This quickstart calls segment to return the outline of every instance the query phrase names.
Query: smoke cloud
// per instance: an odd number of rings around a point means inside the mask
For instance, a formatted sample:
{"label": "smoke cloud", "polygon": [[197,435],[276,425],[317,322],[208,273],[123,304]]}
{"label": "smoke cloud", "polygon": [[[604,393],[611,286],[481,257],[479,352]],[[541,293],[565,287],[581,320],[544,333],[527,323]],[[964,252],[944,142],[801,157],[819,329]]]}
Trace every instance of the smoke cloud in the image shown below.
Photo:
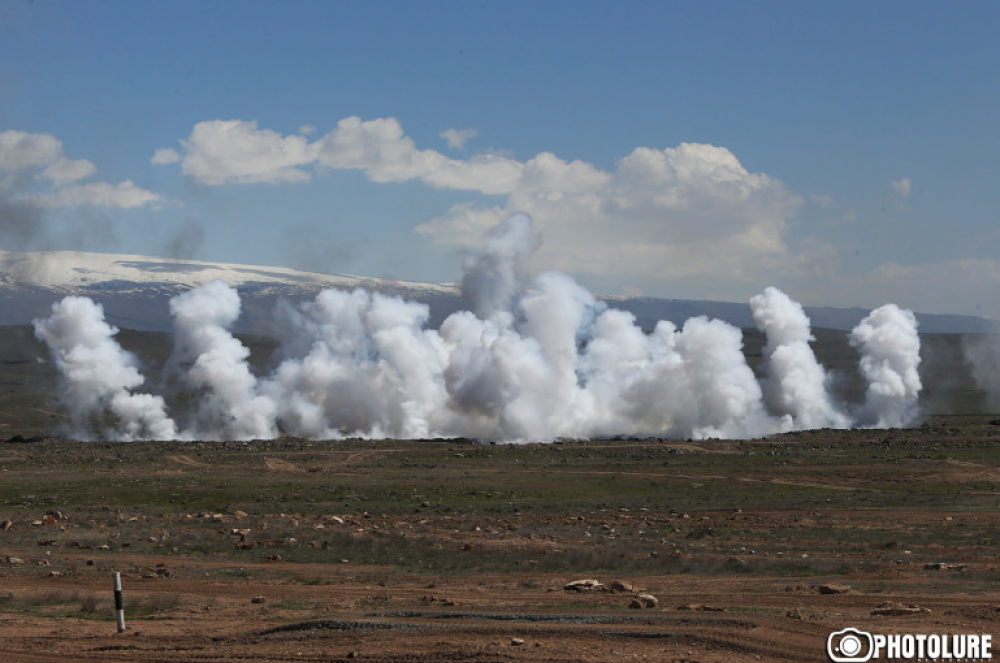
{"label": "smoke cloud", "polygon": [[[48,344],[54,361],[63,375],[64,389],[60,397],[70,413],[74,434],[84,439],[91,439],[96,432],[100,436],[123,440],[148,439],[173,439],[178,436],[175,423],[167,416],[163,397],[146,394],[135,394],[130,391],[144,383],[136,357],[122,349],[114,338],[118,330],[106,323],[102,306],[87,298],[67,297],[52,306],[52,313],[48,318],[34,322],[36,336]],[[107,421],[108,412],[116,422]]]}
{"label": "smoke cloud", "polygon": [[855,327],[850,336],[851,345],[860,349],[861,355],[860,370],[869,382],[862,419],[870,425],[882,428],[903,426],[915,416],[917,401],[922,385],[918,372],[920,343],[915,317],[911,311],[901,309],[893,304],[887,304],[875,310]]}
{"label": "smoke cloud", "polygon": [[275,436],[273,401],[257,394],[257,379],[251,372],[248,364],[249,350],[226,329],[239,317],[241,305],[237,292],[225,283],[217,280],[173,298],[170,302],[170,309],[175,321],[175,362],[186,369],[187,386],[203,396],[194,415],[192,435],[196,438],[215,438],[243,440],[257,438],[270,438]]}
{"label": "smoke cloud", "polygon": [[773,411],[791,417],[790,427],[798,429],[843,428],[850,426],[850,419],[836,408],[828,392],[829,380],[825,370],[818,362],[809,344],[814,338],[811,333],[810,323],[801,306],[776,288],[770,287],[749,301],[756,326],[767,335],[767,344],[764,350],[768,375],[763,384],[768,405]]}
{"label": "smoke cloud", "polygon": [[312,301],[279,309],[288,328],[274,369],[259,377],[249,369],[247,348],[228,331],[241,312],[238,292],[218,280],[173,298],[169,306],[175,321],[174,381],[196,397],[177,400],[196,404],[172,420],[167,416],[162,396],[132,393],[143,382],[135,358],[121,350],[98,305],[74,296],[54,305],[51,317],[35,321],[36,333],[47,342],[65,379],[64,401],[71,412],[75,436],[123,439],[253,439],[288,434],[320,439],[351,437],[386,438],[472,437],[511,441],[549,441],[559,438],[630,436],[747,438],[804,428],[907,425],[917,416],[919,342],[914,315],[891,304],[873,311],[851,334],[850,341],[860,352],[860,371],[869,383],[865,404],[853,407],[834,402],[826,372],[812,353],[810,324],[801,306],[773,287],[749,302],[757,325],[767,336],[763,379],[758,380],[744,358],[741,329],[700,316],[678,326],[661,320],[650,334],[643,331],[630,313],[607,307],[565,273],[547,271],[529,282],[527,262],[540,243],[529,217],[515,214],[488,233],[482,250],[464,261],[463,289],[471,310],[454,313],[437,329],[427,329],[428,306],[368,291],[324,290]]}

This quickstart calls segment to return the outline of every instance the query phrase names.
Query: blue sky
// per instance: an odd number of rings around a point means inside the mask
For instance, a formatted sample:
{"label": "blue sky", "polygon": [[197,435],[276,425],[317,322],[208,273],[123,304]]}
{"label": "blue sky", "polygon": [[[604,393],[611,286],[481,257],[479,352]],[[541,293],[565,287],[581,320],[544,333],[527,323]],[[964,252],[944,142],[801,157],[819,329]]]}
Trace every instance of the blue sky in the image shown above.
{"label": "blue sky", "polygon": [[1000,318],[1000,187],[994,186],[1000,142],[1000,4],[993,2],[405,2],[68,2],[4,0],[0,3],[0,58],[6,65],[0,84],[0,248],[96,250],[275,265],[411,280],[457,281],[463,252],[476,247],[488,227],[513,212],[529,212],[545,242],[531,263],[534,270],[563,269],[597,292],[742,301],[774,284],[807,305],[872,306],[891,301],[922,312],[968,313]]}

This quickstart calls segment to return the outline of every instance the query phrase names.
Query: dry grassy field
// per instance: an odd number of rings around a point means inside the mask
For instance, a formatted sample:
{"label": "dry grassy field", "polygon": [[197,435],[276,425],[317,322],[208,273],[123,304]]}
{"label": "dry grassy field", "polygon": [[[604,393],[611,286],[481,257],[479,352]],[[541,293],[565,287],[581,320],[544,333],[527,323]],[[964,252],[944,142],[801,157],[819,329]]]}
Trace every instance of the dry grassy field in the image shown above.
{"label": "dry grassy field", "polygon": [[[603,441],[514,446],[448,441],[314,442],[295,439],[240,443],[85,443],[51,440],[0,444],[0,659],[7,661],[508,661],[709,661],[824,660],[827,634],[848,626],[884,633],[997,633],[1000,629],[1000,428],[985,417],[941,417],[911,430],[810,432],[752,441]],[[111,573],[123,573],[127,632],[115,633]],[[604,587],[582,591],[563,589],[571,581],[593,579]],[[656,597],[653,607],[631,608],[640,593]]]}

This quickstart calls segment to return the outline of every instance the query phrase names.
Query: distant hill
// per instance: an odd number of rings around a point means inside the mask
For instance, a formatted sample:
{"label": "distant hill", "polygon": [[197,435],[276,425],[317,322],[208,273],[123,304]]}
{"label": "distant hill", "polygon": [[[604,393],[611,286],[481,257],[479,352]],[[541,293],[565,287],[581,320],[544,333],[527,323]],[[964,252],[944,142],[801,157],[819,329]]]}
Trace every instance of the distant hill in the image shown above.
{"label": "distant hill", "polygon": [[[431,314],[431,325],[436,327],[448,314],[468,306],[455,284],[432,284],[310,272],[284,268],[85,252],[0,252],[0,325],[23,325],[49,313],[52,303],[67,295],[85,295],[103,304],[108,320],[119,327],[143,331],[169,331],[172,325],[167,302],[175,295],[218,278],[239,289],[244,309],[234,331],[266,336],[275,330],[274,310],[281,298],[297,301],[314,297],[321,290],[329,287],[348,289],[360,287],[428,304]],[[641,326],[649,330],[660,320],[670,320],[679,326],[690,317],[703,316],[720,319],[742,328],[754,327],[748,304],[641,297],[601,296],[610,306],[632,312]],[[989,333],[998,331],[996,321],[973,316],[917,314],[922,333]],[[850,330],[870,311],[860,308],[806,307],[814,328]]]}

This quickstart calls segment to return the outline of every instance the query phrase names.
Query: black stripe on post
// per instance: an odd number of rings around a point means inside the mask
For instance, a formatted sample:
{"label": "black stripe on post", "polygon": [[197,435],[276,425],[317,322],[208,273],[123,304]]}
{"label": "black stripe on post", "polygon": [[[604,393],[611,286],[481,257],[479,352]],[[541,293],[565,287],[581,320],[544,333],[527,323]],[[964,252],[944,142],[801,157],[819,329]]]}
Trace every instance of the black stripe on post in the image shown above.
{"label": "black stripe on post", "polygon": [[117,632],[121,633],[125,631],[121,581],[120,572],[114,572],[113,576],[114,584],[114,592],[117,628]]}

